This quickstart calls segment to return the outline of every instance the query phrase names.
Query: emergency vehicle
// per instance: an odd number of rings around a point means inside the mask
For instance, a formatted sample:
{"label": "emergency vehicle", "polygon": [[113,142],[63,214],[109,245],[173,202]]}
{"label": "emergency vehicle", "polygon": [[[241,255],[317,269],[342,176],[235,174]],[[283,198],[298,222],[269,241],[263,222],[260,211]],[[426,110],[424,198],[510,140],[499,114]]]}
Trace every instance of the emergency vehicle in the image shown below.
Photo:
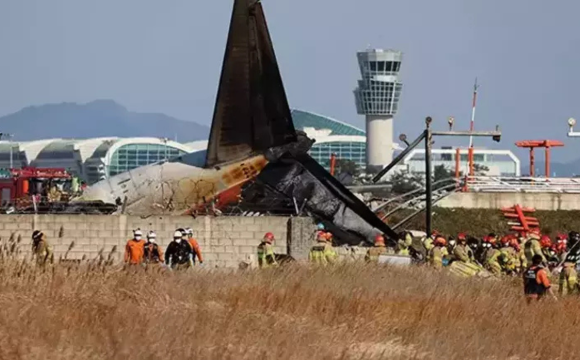
{"label": "emergency vehicle", "polygon": [[[68,202],[71,195],[72,176],[63,168],[43,168],[25,167],[21,169],[0,169],[0,199],[2,208],[13,207],[15,211],[23,210],[48,201],[55,202]],[[53,194],[52,198],[48,195]]]}

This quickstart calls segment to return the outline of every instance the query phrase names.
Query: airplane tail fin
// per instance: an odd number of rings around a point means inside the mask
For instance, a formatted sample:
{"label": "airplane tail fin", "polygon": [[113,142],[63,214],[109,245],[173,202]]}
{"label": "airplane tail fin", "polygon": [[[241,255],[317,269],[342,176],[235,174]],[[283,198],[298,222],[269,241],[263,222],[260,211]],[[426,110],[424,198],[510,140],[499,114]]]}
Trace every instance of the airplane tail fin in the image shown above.
{"label": "airplane tail fin", "polygon": [[206,157],[205,167],[211,167],[243,159],[273,147],[284,145],[296,141],[296,134],[278,66],[261,3],[256,0],[235,0],[221,74]]}

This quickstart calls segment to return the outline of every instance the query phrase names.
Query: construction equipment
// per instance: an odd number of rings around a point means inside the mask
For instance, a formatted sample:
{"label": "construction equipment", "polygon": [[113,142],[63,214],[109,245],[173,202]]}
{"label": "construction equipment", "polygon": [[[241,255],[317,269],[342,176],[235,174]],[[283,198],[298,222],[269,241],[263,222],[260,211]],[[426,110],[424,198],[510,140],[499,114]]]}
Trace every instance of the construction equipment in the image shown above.
{"label": "construction equipment", "polygon": [[508,225],[510,225],[510,229],[514,231],[523,231],[527,232],[535,228],[539,229],[539,221],[534,217],[528,216],[524,213],[532,213],[536,211],[534,208],[524,208],[517,204],[512,207],[506,208],[502,208],[501,210],[506,218],[508,219]]}

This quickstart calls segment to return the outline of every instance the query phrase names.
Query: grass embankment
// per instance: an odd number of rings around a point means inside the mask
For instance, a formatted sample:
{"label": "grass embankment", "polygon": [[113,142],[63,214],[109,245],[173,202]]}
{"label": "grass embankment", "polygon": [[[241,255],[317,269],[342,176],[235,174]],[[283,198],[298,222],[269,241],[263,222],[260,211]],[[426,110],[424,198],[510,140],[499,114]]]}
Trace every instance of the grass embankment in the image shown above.
{"label": "grass embankment", "polygon": [[[433,228],[438,230],[444,234],[456,234],[460,232],[467,232],[474,235],[481,236],[493,232],[500,234],[508,233],[510,228],[501,211],[492,209],[434,208],[433,223]],[[559,232],[580,231],[580,211],[538,211],[527,214],[538,219],[543,232],[548,234],[555,235]],[[425,229],[424,217],[424,213],[417,216],[404,227],[410,229]],[[401,213],[397,213],[388,220],[388,224],[395,224],[411,213],[403,211]]]}
{"label": "grass embankment", "polygon": [[571,300],[525,306],[519,288],[507,282],[461,280],[420,267],[394,268],[349,264],[330,268],[289,267],[272,271],[224,272],[193,271],[188,273],[128,272],[107,268],[84,268],[68,269],[62,266],[43,274],[16,266],[0,265],[0,359],[11,359],[298,359],[538,359],[575,358],[580,351],[580,344],[577,340],[577,325],[580,321],[579,301]]}

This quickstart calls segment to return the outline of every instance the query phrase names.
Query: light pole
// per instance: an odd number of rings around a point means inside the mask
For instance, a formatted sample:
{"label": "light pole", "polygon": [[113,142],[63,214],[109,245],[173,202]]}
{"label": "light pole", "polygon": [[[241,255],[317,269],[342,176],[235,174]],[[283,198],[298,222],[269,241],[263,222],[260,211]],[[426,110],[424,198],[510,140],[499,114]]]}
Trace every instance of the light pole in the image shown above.
{"label": "light pole", "polygon": [[[432,219],[432,183],[431,175],[432,173],[431,162],[432,138],[434,136],[448,136],[471,137],[477,136],[482,137],[491,137],[494,141],[499,142],[501,138],[501,132],[498,125],[494,131],[453,131],[454,118],[448,118],[449,131],[442,131],[432,130],[431,126],[432,120],[431,116],[425,119],[425,130],[410,144],[388,165],[375,175],[372,181],[376,183],[390,170],[407,155],[410,151],[421,143],[421,141],[425,141],[425,208],[426,214],[425,222],[427,235],[431,235]],[[406,142],[406,135],[401,134],[400,140]]]}
{"label": "light pole", "polygon": [[567,135],[569,137],[580,137],[580,132],[577,132],[573,131],[573,129],[576,124],[576,120],[573,118],[569,118],[568,121],[569,131]]}

